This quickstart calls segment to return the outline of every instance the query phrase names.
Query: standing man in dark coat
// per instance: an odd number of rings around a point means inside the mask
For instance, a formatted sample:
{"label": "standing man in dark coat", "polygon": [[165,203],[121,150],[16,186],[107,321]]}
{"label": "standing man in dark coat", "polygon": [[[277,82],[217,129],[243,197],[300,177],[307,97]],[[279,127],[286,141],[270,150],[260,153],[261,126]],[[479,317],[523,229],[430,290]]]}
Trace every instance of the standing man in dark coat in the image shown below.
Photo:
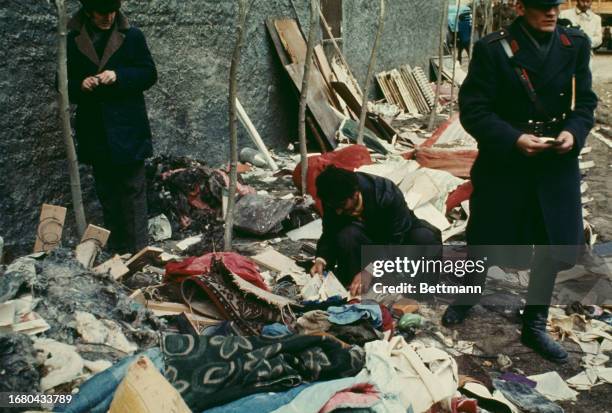
{"label": "standing man in dark coat", "polygon": [[[580,31],[557,26],[560,0],[521,0],[517,6],[519,17],[507,28],[491,34],[476,43],[468,75],[460,90],[459,99],[462,126],[478,141],[479,154],[471,173],[474,190],[470,202],[470,218],[467,230],[467,240],[470,245],[578,246],[584,244],[578,156],[593,125],[597,98],[591,89],[590,54],[589,39]],[[536,247],[534,257],[529,246],[528,256],[514,258],[532,263],[527,304],[523,318],[522,342],[550,360],[565,362],[567,355],[566,351],[546,334],[546,325],[549,305],[557,272],[562,268],[561,257],[552,253],[553,248]],[[448,326],[463,321],[474,302],[466,302],[459,298],[444,314],[442,322]]]}
{"label": "standing man in dark coat", "polygon": [[317,194],[323,203],[322,234],[318,242],[315,263],[311,270],[311,275],[320,274],[327,268],[333,268],[337,263],[338,267],[337,275],[340,281],[349,287],[352,295],[362,294],[362,281],[367,275],[362,273],[361,251],[363,246],[372,245],[418,245],[435,247],[441,245],[441,234],[439,230],[427,222],[416,217],[407,205],[403,193],[393,182],[388,179],[364,173],[350,171],[329,165],[316,179]]}
{"label": "standing man in dark coat", "polygon": [[120,12],[121,0],[81,0],[83,7],[70,22],[67,51],[69,90],[70,100],[77,105],[76,122],[76,136],[79,161],[92,165],[97,193],[103,209],[105,225],[111,232],[110,246],[115,250],[122,252],[135,252],[147,245],[147,214],[144,160],[152,154],[151,133],[143,93],[157,82],[157,71],[142,32],[129,24],[125,16]]}

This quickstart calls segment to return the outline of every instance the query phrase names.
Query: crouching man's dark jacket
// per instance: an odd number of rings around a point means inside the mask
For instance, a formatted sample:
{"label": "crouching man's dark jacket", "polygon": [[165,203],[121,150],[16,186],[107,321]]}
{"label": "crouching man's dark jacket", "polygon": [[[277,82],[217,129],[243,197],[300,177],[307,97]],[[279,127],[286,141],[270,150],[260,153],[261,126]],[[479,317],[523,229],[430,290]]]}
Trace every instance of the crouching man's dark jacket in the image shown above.
{"label": "crouching man's dark jacket", "polygon": [[[362,195],[364,208],[361,219],[367,236],[374,245],[401,245],[411,229],[425,225],[422,220],[418,219],[408,207],[403,194],[393,182],[385,178],[357,172],[359,189]],[[335,252],[337,248],[337,236],[343,228],[354,222],[356,218],[336,214],[335,210],[323,205],[324,212],[322,220],[323,232],[317,246],[317,256],[326,260],[328,266],[332,266],[338,261]]]}

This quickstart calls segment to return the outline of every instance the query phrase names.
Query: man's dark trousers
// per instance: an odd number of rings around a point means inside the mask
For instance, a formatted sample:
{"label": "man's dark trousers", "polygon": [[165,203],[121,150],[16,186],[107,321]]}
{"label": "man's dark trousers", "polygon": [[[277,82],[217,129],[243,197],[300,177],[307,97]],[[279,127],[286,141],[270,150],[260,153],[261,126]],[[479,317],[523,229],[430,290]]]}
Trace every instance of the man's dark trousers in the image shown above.
{"label": "man's dark trousers", "polygon": [[130,164],[120,165],[109,163],[97,163],[93,165],[93,170],[97,195],[102,205],[105,227],[111,231],[109,247],[118,252],[128,252],[135,253],[148,245],[146,183],[144,162],[136,162]]}
{"label": "man's dark trousers", "polygon": [[[368,237],[363,224],[359,221],[355,221],[342,229],[338,234],[336,243],[338,250],[338,279],[345,285],[350,284],[354,276],[362,270],[361,253],[362,246],[371,245],[375,243]],[[414,227],[406,233],[400,245],[418,245],[436,247],[436,255],[441,244],[441,234],[438,229],[423,220],[417,220]],[[430,256],[426,252],[425,255]]]}

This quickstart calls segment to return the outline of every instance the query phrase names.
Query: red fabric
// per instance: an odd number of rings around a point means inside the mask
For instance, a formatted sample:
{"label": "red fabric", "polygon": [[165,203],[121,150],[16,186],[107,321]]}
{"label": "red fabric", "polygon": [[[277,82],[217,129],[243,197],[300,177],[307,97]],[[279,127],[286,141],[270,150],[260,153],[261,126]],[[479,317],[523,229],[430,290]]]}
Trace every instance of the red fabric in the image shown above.
{"label": "red fabric", "polygon": [[[308,157],[307,193],[311,195],[315,201],[315,205],[319,213],[322,214],[322,206],[320,201],[316,194],[316,189],[315,182],[317,177],[327,166],[331,165],[352,171],[364,165],[373,164],[368,150],[365,146],[359,145],[352,145],[345,148],[317,156]],[[294,170],[293,175],[293,181],[297,188],[301,191],[301,163],[299,163]]]}
{"label": "red fabric", "polygon": [[446,171],[460,178],[468,178],[473,164],[478,154],[477,149],[452,149],[432,148],[421,146],[416,151],[415,160],[423,167]]}
{"label": "red fabric", "polygon": [[330,399],[319,411],[319,413],[329,413],[338,409],[353,408],[366,408],[376,405],[380,400],[380,396],[374,385],[367,383],[360,383],[334,394]]}
{"label": "red fabric", "polygon": [[383,326],[382,324],[383,331],[393,330],[394,326],[394,323],[393,318],[391,313],[387,307],[381,304],[380,303],[380,307],[382,314],[382,320]]}
{"label": "red fabric", "polygon": [[199,257],[190,257],[180,262],[169,262],[166,266],[165,280],[180,282],[189,277],[195,275],[206,275],[210,270],[213,258],[222,260],[224,264],[232,273],[237,275],[243,279],[260,288],[269,291],[269,289],[260,273],[257,265],[247,257],[231,252],[222,252],[218,253],[209,253]]}
{"label": "red fabric", "polygon": [[478,408],[477,400],[463,397],[459,398],[460,397],[456,397],[451,400],[451,413],[478,413],[479,409]]}
{"label": "red fabric", "polygon": [[461,205],[462,202],[469,199],[473,191],[473,187],[471,181],[467,181],[459,186],[453,191],[449,195],[446,202],[446,213],[450,212],[454,208]]}

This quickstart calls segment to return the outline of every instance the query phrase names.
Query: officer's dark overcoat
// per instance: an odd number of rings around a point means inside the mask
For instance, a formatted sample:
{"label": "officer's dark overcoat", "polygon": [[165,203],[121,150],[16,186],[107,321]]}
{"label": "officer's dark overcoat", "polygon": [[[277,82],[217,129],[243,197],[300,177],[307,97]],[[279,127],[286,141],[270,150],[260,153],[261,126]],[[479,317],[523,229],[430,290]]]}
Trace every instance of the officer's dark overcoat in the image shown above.
{"label": "officer's dark overcoat", "polygon": [[[584,241],[578,156],[593,125],[597,98],[591,89],[590,56],[589,40],[581,31],[557,26],[549,53],[545,58],[538,54],[535,47],[519,25],[519,20],[515,20],[509,28],[490,34],[476,43],[468,75],[461,88],[459,99],[462,126],[478,141],[479,154],[471,172],[474,189],[470,205],[471,212],[467,232],[468,242],[472,244],[507,245],[525,245],[541,243],[556,245],[581,245]],[[551,151],[530,158],[519,152],[515,144],[522,132],[516,127],[518,123],[558,116],[568,113],[562,129],[572,133],[576,144],[569,154],[559,155]],[[547,113],[540,113],[530,99],[512,64],[517,64],[526,70],[539,98]],[[517,49],[513,59],[509,58],[502,45],[503,37]],[[543,217],[546,239],[542,239],[534,232]],[[571,112],[572,90],[572,79],[575,75],[575,109]]]}
{"label": "officer's dark overcoat", "polygon": [[[141,161],[152,154],[151,134],[143,92],[155,84],[157,77],[156,67],[149,50],[142,32],[129,24],[126,18],[119,11],[102,59],[98,56],[86,29],[84,12],[80,11],[69,23],[70,31],[67,42],[68,74],[69,93],[71,102],[77,104],[76,122],[75,126],[79,161],[86,163],[100,162],[118,164],[126,164]],[[105,70],[114,70],[118,79],[113,85],[107,86],[101,85],[89,94],[81,91],[81,83],[86,77],[95,75]]]}

